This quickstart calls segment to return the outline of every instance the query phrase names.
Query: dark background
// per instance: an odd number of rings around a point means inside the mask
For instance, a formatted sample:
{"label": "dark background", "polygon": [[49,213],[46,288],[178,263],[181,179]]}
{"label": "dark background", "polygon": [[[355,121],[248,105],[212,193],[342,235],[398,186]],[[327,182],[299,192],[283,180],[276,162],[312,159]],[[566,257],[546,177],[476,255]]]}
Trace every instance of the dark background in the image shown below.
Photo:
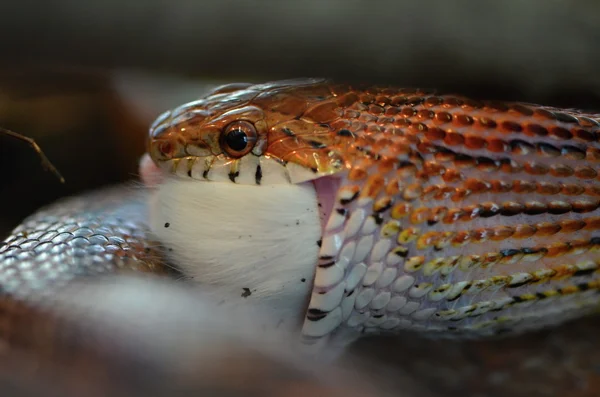
{"label": "dark background", "polygon": [[[0,135],[0,234],[5,234],[33,210],[62,196],[137,177],[137,161],[143,152],[148,123],[163,110],[200,96],[210,85],[240,80],[260,81],[303,76],[321,76],[344,80],[426,87],[491,99],[508,99],[600,111],[600,2],[591,0],[465,1],[367,1],[349,0],[267,1],[201,1],[147,0],[142,2],[53,0],[41,2],[2,2],[0,9],[0,125],[36,139],[67,180],[63,186],[41,167],[33,151],[17,140]],[[445,395],[508,396],[596,396],[600,394],[600,347],[596,341],[599,320],[584,320],[574,325],[497,343],[440,343],[396,340],[382,345],[364,341],[359,347],[374,357],[391,360],[419,385]]]}
{"label": "dark background", "polygon": [[4,234],[34,209],[63,195],[131,178],[136,172],[137,160],[143,152],[146,127],[162,110],[200,96],[210,83],[246,80],[259,81],[302,76],[323,76],[343,80],[425,87],[495,99],[511,99],[592,110],[600,108],[600,3],[595,1],[536,0],[522,1],[371,1],[349,0],[266,1],[214,1],[150,0],[129,2],[107,1],[50,0],[42,2],[1,2],[0,16],[0,125],[36,139],[67,179],[67,184],[61,187],[50,173],[44,173],[30,148],[12,139],[0,136],[0,168],[2,172],[0,234]]}

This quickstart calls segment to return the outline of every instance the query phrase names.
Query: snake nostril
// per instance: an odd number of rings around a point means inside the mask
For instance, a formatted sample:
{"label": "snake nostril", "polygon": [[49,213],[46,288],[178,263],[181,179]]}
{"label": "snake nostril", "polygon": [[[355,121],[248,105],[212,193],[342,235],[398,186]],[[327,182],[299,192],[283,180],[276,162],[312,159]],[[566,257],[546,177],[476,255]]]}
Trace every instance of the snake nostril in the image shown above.
{"label": "snake nostril", "polygon": [[173,152],[173,149],[174,147],[172,143],[167,141],[163,141],[159,143],[158,148],[161,153],[166,156],[170,156]]}
{"label": "snake nostril", "polygon": [[179,149],[177,142],[169,139],[151,139],[149,147],[149,153],[151,157],[154,161],[163,161],[172,159],[177,156],[177,153]]}

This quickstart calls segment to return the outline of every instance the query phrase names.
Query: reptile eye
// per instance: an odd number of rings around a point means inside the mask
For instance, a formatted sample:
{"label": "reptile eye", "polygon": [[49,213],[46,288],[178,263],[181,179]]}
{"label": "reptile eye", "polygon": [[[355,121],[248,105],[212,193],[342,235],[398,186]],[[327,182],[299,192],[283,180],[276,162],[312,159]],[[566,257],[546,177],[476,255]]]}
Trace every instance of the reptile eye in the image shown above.
{"label": "reptile eye", "polygon": [[243,156],[252,150],[257,140],[257,131],[252,123],[245,121],[237,121],[228,125],[223,131],[220,138],[220,145],[224,152],[231,157],[238,158]]}

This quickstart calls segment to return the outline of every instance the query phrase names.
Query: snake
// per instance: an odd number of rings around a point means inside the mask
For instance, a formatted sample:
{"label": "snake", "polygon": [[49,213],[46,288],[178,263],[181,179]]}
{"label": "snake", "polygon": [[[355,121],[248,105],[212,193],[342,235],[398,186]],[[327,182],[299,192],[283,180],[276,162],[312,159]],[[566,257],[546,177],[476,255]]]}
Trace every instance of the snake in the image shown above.
{"label": "snake", "polygon": [[511,335],[552,327],[597,312],[600,295],[600,185],[598,179],[600,115],[527,103],[476,99],[432,90],[341,83],[316,78],[275,81],[261,84],[237,83],[220,86],[201,98],[160,114],[148,129],[147,152],[140,161],[141,182],[64,199],[27,217],[0,245],[0,284],[4,323],[0,338],[9,350],[31,345],[35,335],[27,330],[27,318],[53,316],[62,301],[56,297],[80,282],[117,274],[121,277],[145,275],[174,280],[176,284],[204,288],[219,302],[215,312],[257,310],[265,314],[256,325],[258,329],[277,329],[295,340],[303,351],[336,357],[364,335],[410,332],[437,339],[474,339]]}

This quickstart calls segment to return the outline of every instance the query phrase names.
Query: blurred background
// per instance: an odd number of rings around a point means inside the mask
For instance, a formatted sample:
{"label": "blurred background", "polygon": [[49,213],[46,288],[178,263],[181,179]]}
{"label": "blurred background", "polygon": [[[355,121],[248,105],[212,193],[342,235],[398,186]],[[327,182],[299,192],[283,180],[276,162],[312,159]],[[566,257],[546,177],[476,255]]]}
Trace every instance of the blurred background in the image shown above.
{"label": "blurred background", "polygon": [[[4,235],[36,209],[60,197],[136,178],[138,160],[143,153],[148,125],[161,111],[199,97],[212,86],[233,81],[261,81],[303,76],[328,77],[340,80],[434,88],[480,98],[515,100],[600,111],[600,2],[590,0],[420,1],[313,0],[297,1],[188,1],[182,0],[104,1],[47,0],[43,2],[1,2],[0,11],[0,126],[35,139],[66,179],[64,186],[50,173],[44,171],[36,154],[24,143],[0,134],[0,209],[0,234]],[[600,396],[600,347],[594,341],[599,321],[585,320],[576,326],[497,344],[454,344],[449,349],[443,344],[426,342],[383,344],[366,341],[358,347],[374,357],[392,361],[418,382],[443,395],[468,391],[477,396]]]}
{"label": "blurred background", "polygon": [[21,142],[0,135],[0,166],[3,171],[1,205],[6,209],[0,218],[0,234],[5,234],[27,214],[58,197],[135,177],[149,122],[162,111],[202,95],[211,85],[234,81],[263,81],[290,77],[321,76],[342,80],[424,87],[494,99],[511,99],[592,110],[600,108],[600,49],[600,3],[593,1],[537,0],[521,1],[440,1],[424,0],[416,2],[343,0],[270,1],[219,1],[147,0],[143,2],[52,0],[41,2],[3,2],[0,6],[0,125],[35,139],[68,180],[64,186],[40,167],[34,152]]}

